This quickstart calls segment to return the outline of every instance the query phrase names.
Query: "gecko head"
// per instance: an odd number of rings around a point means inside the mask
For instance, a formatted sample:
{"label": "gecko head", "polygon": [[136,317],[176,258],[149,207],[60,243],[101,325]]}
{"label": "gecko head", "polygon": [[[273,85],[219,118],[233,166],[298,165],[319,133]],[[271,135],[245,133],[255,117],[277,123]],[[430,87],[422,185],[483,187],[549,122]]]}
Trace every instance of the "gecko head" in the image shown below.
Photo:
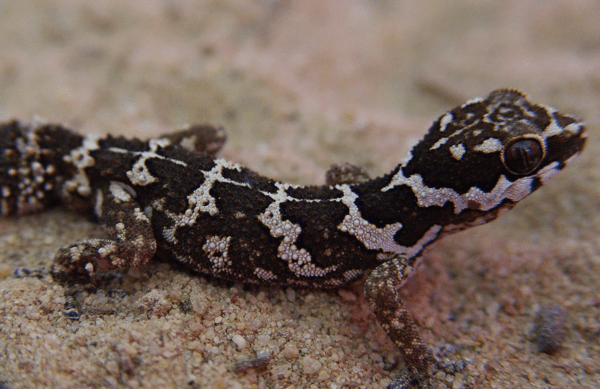
{"label": "gecko head", "polygon": [[414,147],[409,158],[401,168],[402,180],[411,186],[421,206],[442,206],[449,201],[454,203],[454,213],[458,215],[465,210],[484,211],[489,213],[489,219],[495,218],[501,211],[509,208],[544,184],[573,160],[583,149],[586,138],[584,124],[576,117],[561,113],[550,107],[531,103],[521,91],[503,89],[492,92],[488,97],[471,100],[440,117],[432,126],[423,140]]}

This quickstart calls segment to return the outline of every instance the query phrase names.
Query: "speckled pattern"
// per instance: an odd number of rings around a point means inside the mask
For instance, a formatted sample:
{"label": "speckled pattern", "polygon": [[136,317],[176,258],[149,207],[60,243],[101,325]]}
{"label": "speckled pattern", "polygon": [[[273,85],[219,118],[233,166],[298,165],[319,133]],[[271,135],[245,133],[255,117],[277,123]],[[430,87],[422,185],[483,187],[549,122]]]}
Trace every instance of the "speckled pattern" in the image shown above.
{"label": "speckled pattern", "polygon": [[297,186],[269,180],[244,167],[213,157],[226,138],[222,129],[202,124],[144,142],[136,139],[77,135],[61,126],[42,123],[24,125],[15,120],[0,125],[0,186],[2,193],[0,213],[4,216],[24,215],[41,210],[58,201],[81,209],[92,209],[110,239],[89,239],[59,248],[51,272],[53,279],[66,285],[93,283],[103,271],[144,266],[155,254],[178,261],[200,273],[242,283],[325,288],[345,286],[366,274],[365,295],[376,318],[400,351],[409,372],[391,386],[402,389],[411,382],[422,382],[437,372],[438,366],[397,291],[413,272],[426,249],[440,237],[491,221],[549,181],[582,151],[587,136],[582,121],[548,107],[530,103],[522,92],[498,89],[485,98],[475,98],[441,116],[403,162],[385,177],[357,182],[331,182],[325,186]]}

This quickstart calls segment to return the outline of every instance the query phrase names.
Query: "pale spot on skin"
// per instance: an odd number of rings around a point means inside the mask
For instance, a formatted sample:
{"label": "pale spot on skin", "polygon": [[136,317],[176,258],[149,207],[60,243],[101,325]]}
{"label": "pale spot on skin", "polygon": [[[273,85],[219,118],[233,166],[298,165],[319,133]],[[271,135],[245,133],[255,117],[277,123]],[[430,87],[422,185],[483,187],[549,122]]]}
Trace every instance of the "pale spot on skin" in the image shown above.
{"label": "pale spot on skin", "polygon": [[478,103],[483,101],[483,98],[479,97],[478,97],[471,99],[466,102],[462,105],[461,104],[461,108],[464,108],[472,104]]}
{"label": "pale spot on skin", "polygon": [[102,217],[102,207],[104,198],[103,194],[101,190],[97,190],[96,195],[95,203],[94,205],[94,209],[96,216],[101,217]]}
{"label": "pale spot on skin", "polygon": [[359,278],[364,274],[364,271],[360,270],[350,270],[343,273],[343,275],[344,279],[349,282]]}
{"label": "pale spot on skin", "polygon": [[121,182],[111,181],[109,186],[109,190],[114,197],[118,200],[122,202],[128,202],[132,200],[132,196],[129,192],[134,190]]}
{"label": "pale spot on skin", "polygon": [[452,122],[454,118],[452,114],[451,113],[447,113],[441,118],[440,123],[440,132],[444,132],[445,131],[448,124]]}
{"label": "pale spot on skin", "polygon": [[573,134],[577,134],[581,133],[582,129],[583,129],[583,125],[580,123],[575,122],[570,124],[565,127],[564,126],[564,130]]}
{"label": "pale spot on skin", "polygon": [[478,152],[489,153],[498,152],[502,150],[503,146],[502,142],[499,139],[495,138],[488,138],[480,144],[475,146],[473,150]]}
{"label": "pale spot on skin", "polygon": [[444,137],[446,138],[442,138],[435,143],[430,149],[430,150],[434,150],[445,144],[449,139],[448,137]]}
{"label": "pale spot on skin", "polygon": [[195,150],[195,146],[197,139],[197,138],[194,134],[193,136],[185,137],[179,142],[179,145],[185,149],[191,151]]}
{"label": "pale spot on skin", "polygon": [[278,277],[272,272],[268,270],[261,268],[258,267],[254,269],[254,274],[260,279],[267,281],[273,281],[278,279]]}
{"label": "pale spot on skin", "polygon": [[450,147],[450,151],[454,159],[455,158],[456,160],[460,160],[463,158],[462,157],[466,151],[464,146],[462,144],[458,144]]}
{"label": "pale spot on skin", "polygon": [[[85,136],[81,146],[72,150],[69,154],[63,157],[64,161],[73,165],[77,168],[77,173],[73,176],[71,180],[66,181],[62,188],[68,192],[77,191],[79,195],[86,197],[91,195],[91,189],[89,179],[85,173],[85,169],[94,166],[95,160],[90,156],[90,152],[100,148],[98,142],[100,138],[98,135],[90,134]],[[64,193],[65,197],[69,197],[69,193]]]}
{"label": "pale spot on skin", "polygon": [[223,238],[216,236],[209,236],[206,241],[202,248],[208,257],[211,262],[214,271],[219,272],[227,267],[232,265],[228,253],[231,236],[227,236]]}
{"label": "pale spot on skin", "polygon": [[153,158],[163,160],[186,167],[188,165],[181,161],[174,159],[165,157],[157,153],[159,147],[162,148],[169,146],[171,143],[168,139],[164,138],[152,139],[148,141],[150,151],[132,151],[116,147],[112,147],[107,150],[115,153],[126,154],[130,154],[140,157],[134,164],[131,170],[127,171],[126,174],[128,178],[133,185],[145,186],[156,182],[158,179],[151,175],[146,165],[146,160]]}

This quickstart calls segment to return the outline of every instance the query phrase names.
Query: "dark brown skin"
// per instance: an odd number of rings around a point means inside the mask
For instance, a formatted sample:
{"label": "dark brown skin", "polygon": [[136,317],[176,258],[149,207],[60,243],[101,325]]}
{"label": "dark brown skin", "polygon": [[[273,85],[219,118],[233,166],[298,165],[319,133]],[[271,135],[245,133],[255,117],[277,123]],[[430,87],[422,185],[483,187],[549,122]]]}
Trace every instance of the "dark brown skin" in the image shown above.
{"label": "dark brown skin", "polygon": [[438,119],[406,160],[387,175],[372,179],[360,168],[348,164],[335,166],[328,172],[327,185],[302,187],[276,182],[243,167],[214,157],[226,139],[222,129],[205,124],[146,141],[116,137],[83,137],[59,125],[38,124],[24,125],[16,121],[0,124],[0,187],[2,191],[0,210],[3,216],[34,212],[61,201],[81,210],[92,210],[107,233],[108,239],[90,239],[63,247],[56,254],[51,276],[64,284],[93,283],[103,273],[117,269],[143,266],[158,252],[199,272],[238,282],[334,289],[366,276],[365,295],[379,323],[402,354],[408,370],[393,386],[399,388],[414,382],[425,382],[439,367],[397,292],[416,267],[425,250],[442,236],[491,221],[544,184],[578,155],[585,144],[585,130],[580,120],[542,105],[531,104],[522,93],[512,90],[500,90],[455,108]]}

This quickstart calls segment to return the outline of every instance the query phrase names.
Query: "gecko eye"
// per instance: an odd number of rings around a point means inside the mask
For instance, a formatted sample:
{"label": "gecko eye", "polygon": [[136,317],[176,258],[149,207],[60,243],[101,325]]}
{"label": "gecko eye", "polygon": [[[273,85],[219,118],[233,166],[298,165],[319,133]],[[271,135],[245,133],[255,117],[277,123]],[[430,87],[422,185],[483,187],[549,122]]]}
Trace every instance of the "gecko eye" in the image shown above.
{"label": "gecko eye", "polygon": [[514,174],[523,175],[530,173],[538,167],[542,160],[545,154],[543,144],[538,139],[532,138],[521,138],[511,143],[504,149],[503,156],[503,163],[508,170]]}

